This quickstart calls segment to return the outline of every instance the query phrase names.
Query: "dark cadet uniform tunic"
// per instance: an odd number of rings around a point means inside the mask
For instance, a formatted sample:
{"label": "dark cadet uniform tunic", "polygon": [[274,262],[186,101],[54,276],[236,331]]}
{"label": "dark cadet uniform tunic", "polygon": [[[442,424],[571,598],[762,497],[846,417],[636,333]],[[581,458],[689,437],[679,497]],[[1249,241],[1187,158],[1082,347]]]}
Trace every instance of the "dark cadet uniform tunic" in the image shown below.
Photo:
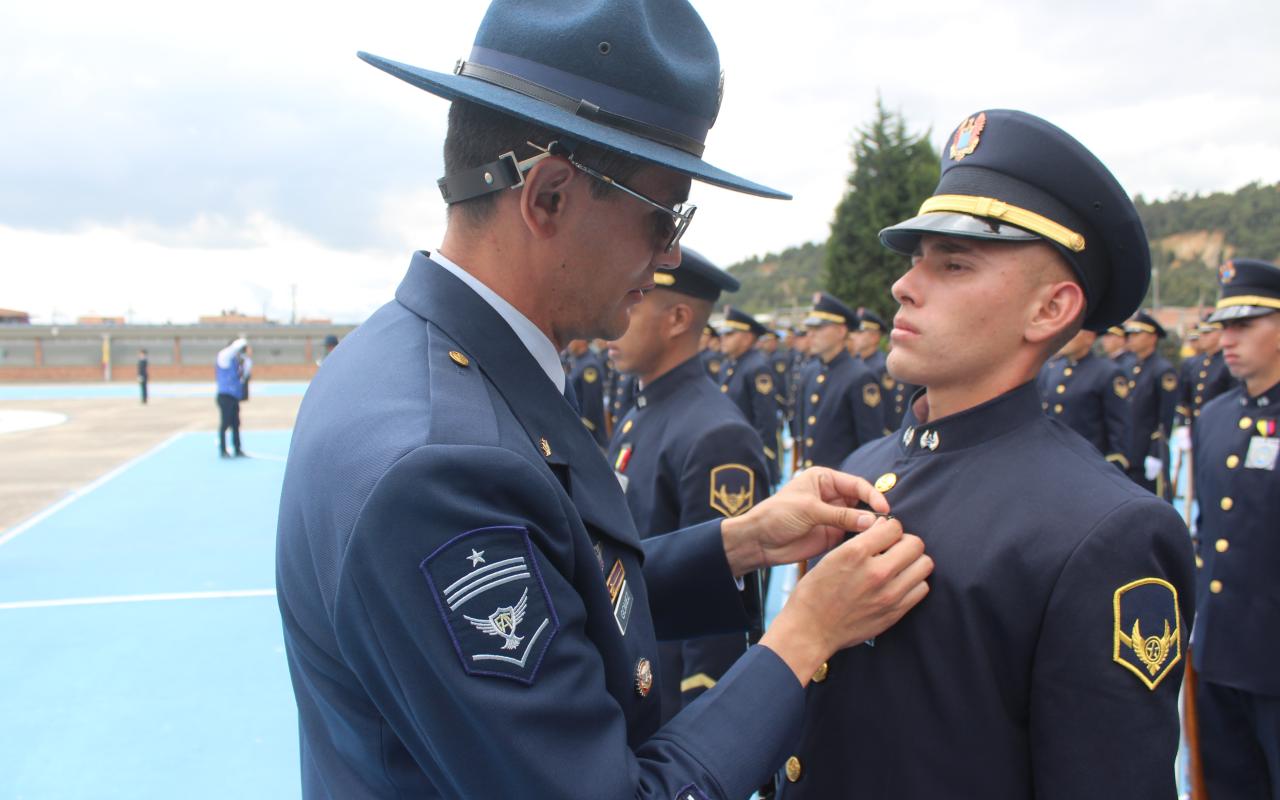
{"label": "dark cadet uniform tunic", "polygon": [[599,355],[589,349],[580,356],[570,356],[568,360],[568,379],[572,385],[578,399],[582,423],[601,447],[607,446],[608,441],[605,423],[605,396],[604,391],[606,374],[603,362]]}
{"label": "dark cadet uniform tunic", "polygon": [[1061,422],[1087,440],[1110,462],[1127,472],[1130,465],[1125,455],[1130,437],[1129,379],[1113,361],[1087,353],[1082,359],[1075,361],[1063,356],[1049,360],[1042,371],[1039,388],[1045,413]]}
{"label": "dark cadet uniform tunic", "polygon": [[802,467],[817,466],[835,467],[859,446],[884,435],[881,384],[865,363],[842,350],[828,363],[817,362],[818,366],[809,376],[803,392],[801,407],[804,424],[802,447]]}
{"label": "dark cadet uniform tunic", "polygon": [[729,359],[723,362],[721,373],[721,391],[734,402],[760,438],[769,467],[768,480],[771,487],[780,480],[779,439],[780,422],[778,401],[775,392],[775,374],[764,354],[758,350],[752,349],[737,359]]}
{"label": "dark cadet uniform tunic", "polygon": [[720,352],[709,349],[705,349],[699,353],[700,360],[704,367],[706,373],[714,382],[719,383],[720,379],[720,375],[724,358]]}
{"label": "dark cadet uniform tunic", "polygon": [[[1167,438],[1174,418],[1177,394],[1177,376],[1172,366],[1158,352],[1154,352],[1144,360],[1135,360],[1130,368],[1130,393],[1131,421],[1130,440],[1124,454],[1129,463],[1129,475],[1136,483],[1163,498],[1169,499],[1170,494]],[[1149,456],[1158,458],[1162,461],[1161,473],[1154,481],[1146,479],[1144,461]]]}
{"label": "dark cadet uniform tunic", "polygon": [[935,564],[929,597],[873,642],[842,650],[820,669],[807,691],[805,730],[782,779],[785,799],[934,800],[941,798],[1084,800],[1175,797],[1173,764],[1179,738],[1177,702],[1192,608],[1193,554],[1185,527],[1173,508],[1133,485],[1082,439],[1044,416],[1035,387],[1030,382],[976,408],[921,425],[910,412],[901,432],[863,447],[841,466],[876,483],[905,529],[922,537]]}
{"label": "dark cadet uniform tunic", "polygon": [[1226,367],[1222,351],[1209,355],[1199,355],[1183,360],[1179,367],[1178,394],[1174,426],[1193,425],[1206,403],[1235,386],[1236,382]]}
{"label": "dark cadet uniform tunic", "polygon": [[1198,531],[1201,566],[1197,573],[1197,612],[1191,653],[1197,670],[1202,750],[1211,797],[1274,797],[1280,790],[1280,776],[1262,766],[1280,764],[1277,736],[1280,726],[1280,565],[1280,473],[1276,469],[1280,440],[1280,384],[1251,399],[1242,385],[1207,403],[1194,426],[1192,434],[1196,492],[1199,503]]}
{"label": "dark cadet uniform tunic", "polygon": [[[660,377],[641,391],[635,404],[616,430],[607,455],[625,489],[626,500],[642,539],[721,517],[738,516],[769,495],[768,470],[759,438],[738,409],[705,374],[699,358],[694,357]],[[739,633],[660,644],[664,711],[669,717],[713,685],[746,650],[746,635]],[[750,611],[759,611],[758,594],[750,598]]]}
{"label": "dark cadet uniform tunic", "polygon": [[641,543],[615,474],[573,410],[504,320],[465,283],[418,252],[393,301],[380,309],[327,358],[302,402],[283,485],[277,544],[277,585],[288,660],[298,705],[303,796],[345,798],[744,798],[764,780],[798,733],[802,692],[790,669],[767,648],[753,647],[696,708],[663,725],[651,666],[658,640],[746,629],[746,613],[723,551],[718,521]]}

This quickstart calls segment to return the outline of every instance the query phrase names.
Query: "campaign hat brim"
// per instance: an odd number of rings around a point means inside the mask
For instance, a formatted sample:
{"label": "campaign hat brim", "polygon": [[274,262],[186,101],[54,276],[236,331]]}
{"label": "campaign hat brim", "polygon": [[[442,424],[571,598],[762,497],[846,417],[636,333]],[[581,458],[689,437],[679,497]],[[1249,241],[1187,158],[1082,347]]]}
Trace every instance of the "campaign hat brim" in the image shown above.
{"label": "campaign hat brim", "polygon": [[460,99],[470,101],[567,135],[688,176],[692,179],[734,191],[772,199],[792,199],[790,194],[751,181],[718,168],[687,152],[582,117],[538,99],[471,77],[431,71],[361,51],[356,54],[367,63],[414,86],[451,101]]}

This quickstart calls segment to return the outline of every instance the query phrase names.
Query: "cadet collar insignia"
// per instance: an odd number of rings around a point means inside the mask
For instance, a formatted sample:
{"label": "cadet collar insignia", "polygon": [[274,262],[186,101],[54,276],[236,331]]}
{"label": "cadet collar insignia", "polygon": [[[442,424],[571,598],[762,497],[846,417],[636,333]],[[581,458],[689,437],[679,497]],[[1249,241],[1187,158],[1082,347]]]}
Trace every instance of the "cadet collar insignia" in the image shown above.
{"label": "cadet collar insignia", "polygon": [[1137,676],[1148,689],[1154,690],[1182,659],[1180,618],[1175,587],[1163,579],[1149,577],[1132,582],[1116,590],[1114,594],[1113,661]]}
{"label": "cadet collar insignia", "polygon": [[756,377],[755,381],[755,385],[758,391],[762,394],[771,394],[773,387],[773,385],[771,376],[767,374],[761,374]]}
{"label": "cadet collar insignia", "polygon": [[936,430],[928,430],[921,435],[920,440],[920,447],[932,451],[936,451],[939,445],[939,436]]}
{"label": "cadet collar insignia", "polygon": [[879,385],[875,383],[868,383],[864,385],[862,392],[862,398],[865,405],[869,407],[874,408],[880,404],[881,398]]}
{"label": "cadet collar insignia", "polygon": [[1170,372],[1165,374],[1162,378],[1162,388],[1166,391],[1174,391],[1177,387],[1177,378],[1174,373]]}
{"label": "cadet collar insignia", "polygon": [[471,676],[483,675],[507,678],[532,685],[543,655],[558,630],[558,621],[525,528],[512,526],[495,526],[466,532],[445,543],[418,565],[433,594],[439,611],[464,671]]}
{"label": "cadet collar insignia", "polygon": [[1232,261],[1227,261],[1219,267],[1219,279],[1221,284],[1228,284],[1233,280],[1236,274],[1236,270]]}
{"label": "cadet collar insignia", "polygon": [[586,383],[595,383],[598,379],[598,370],[594,367],[586,367],[583,373],[583,378]]}
{"label": "cadet collar insignia", "polygon": [[538,447],[541,453],[546,457],[550,457],[552,453],[551,447],[548,441],[545,437],[539,439]]}
{"label": "cadet collar insignia", "polygon": [[881,493],[887,492],[895,486],[897,482],[897,477],[895,473],[890,472],[884,474],[877,478],[874,484],[874,488]]}
{"label": "cadet collar insignia", "polygon": [[904,447],[910,447],[914,439],[915,433],[915,428],[909,425],[904,431],[902,439]]}
{"label": "cadet collar insignia", "polygon": [[985,113],[980,113],[975,117],[971,117],[965,120],[956,130],[950,147],[950,156],[953,160],[958,161],[971,154],[976,150],[980,142],[980,137],[986,123]]}
{"label": "cadet collar insignia", "polygon": [[1123,399],[1127,398],[1130,390],[1128,380],[1122,375],[1118,375],[1114,378],[1113,385],[1114,392],[1119,398]]}
{"label": "cadet collar insignia", "polygon": [[754,505],[754,470],[742,464],[725,464],[713,468],[710,473],[710,508],[726,517],[733,517],[748,511]]}

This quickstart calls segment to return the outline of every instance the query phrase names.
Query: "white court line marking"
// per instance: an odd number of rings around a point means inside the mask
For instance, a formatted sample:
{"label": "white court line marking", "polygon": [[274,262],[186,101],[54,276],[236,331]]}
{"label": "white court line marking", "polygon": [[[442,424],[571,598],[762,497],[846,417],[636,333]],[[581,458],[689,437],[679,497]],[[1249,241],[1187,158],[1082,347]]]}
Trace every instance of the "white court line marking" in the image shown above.
{"label": "white court line marking", "polygon": [[277,592],[273,589],[243,590],[173,593],[166,593],[143,595],[126,595],[22,601],[0,603],[0,610],[76,606],[101,605],[125,603],[237,598],[256,597],[274,597]]}
{"label": "white court line marking", "polygon": [[271,454],[264,454],[245,450],[245,452],[248,457],[252,459],[280,462],[287,462],[287,457]]}
{"label": "white court line marking", "polygon": [[6,544],[48,517],[88,494],[127,470],[171,445],[189,432],[178,432],[148,451],[122,464],[89,484],[74,491],[59,501],[0,536],[0,546]]}

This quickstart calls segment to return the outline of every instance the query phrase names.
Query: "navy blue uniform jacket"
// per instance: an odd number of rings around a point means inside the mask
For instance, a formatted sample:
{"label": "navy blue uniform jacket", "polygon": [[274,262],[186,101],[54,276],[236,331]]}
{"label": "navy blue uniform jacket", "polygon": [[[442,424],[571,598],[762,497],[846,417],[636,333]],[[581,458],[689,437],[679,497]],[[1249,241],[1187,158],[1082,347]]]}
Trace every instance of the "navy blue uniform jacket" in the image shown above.
{"label": "navy blue uniform jacket", "polygon": [[1089,353],[1078,361],[1062,356],[1048,361],[1040,374],[1042,405],[1047,415],[1060,421],[1089,441],[1107,460],[1127,472],[1131,466],[1125,455],[1130,435],[1129,379],[1115,362]]}
{"label": "navy blue uniform jacket", "polygon": [[[1130,397],[1131,417],[1130,442],[1125,454],[1129,464],[1129,474],[1137,483],[1160,496],[1168,498],[1169,490],[1168,437],[1175,416],[1178,380],[1174,368],[1159,353],[1153,353],[1147,359],[1140,361],[1135,359],[1130,367]],[[1144,472],[1144,460],[1147,456],[1162,460],[1162,471],[1155,481],[1146,480]]]}
{"label": "navy blue uniform jacket", "polygon": [[1207,403],[1192,430],[1196,496],[1199,502],[1198,533],[1203,566],[1197,572],[1197,613],[1193,654],[1198,676],[1203,680],[1258,694],[1280,697],[1280,584],[1275,575],[1280,561],[1280,472],[1276,472],[1275,440],[1280,437],[1280,384],[1251,399],[1242,385]]}
{"label": "navy blue uniform jacket", "polygon": [[569,356],[567,380],[572,383],[579,404],[582,423],[601,447],[607,446],[608,442],[605,423],[605,400],[604,389],[606,376],[602,359],[590,349],[580,356]]}
{"label": "navy blue uniform jacket", "polygon": [[655,660],[658,636],[676,638],[745,627],[745,612],[722,550],[718,521],[643,543],[637,536],[618,482],[580,420],[501,317],[466,285],[418,252],[395,298],[344,340],[312,382],[299,413],[282,494],[277,547],[277,589],[300,724],[303,793],[305,797],[525,798],[743,798],[779,764],[803,712],[800,685],[776,654],[756,646],[699,702],[661,728],[657,686],[642,695],[640,659]]}
{"label": "navy blue uniform jacket", "polygon": [[722,365],[721,376],[721,389],[738,407],[748,422],[756,431],[764,447],[764,452],[770,468],[769,482],[771,486],[779,481],[781,473],[781,463],[778,455],[780,426],[779,405],[775,392],[775,375],[763,351],[752,349],[737,359],[725,360]]}
{"label": "navy blue uniform jacket", "polygon": [[800,406],[804,421],[801,466],[836,467],[859,446],[884,436],[884,416],[880,381],[864,362],[842,349],[828,364],[818,359],[816,369],[810,373],[803,388]]}
{"label": "navy blue uniform jacket", "polygon": [[[785,798],[900,800],[967,798],[1066,800],[1176,797],[1173,765],[1179,739],[1178,698],[1192,606],[1192,551],[1186,528],[1172,507],[1135,486],[1079,437],[1044,416],[1034,384],[1029,383],[977,407],[921,426],[909,411],[902,432],[862,447],[842,467],[877,483],[905,529],[922,537],[935,564],[929,597],[871,644],[838,652],[808,689],[805,730],[797,752],[798,781],[786,784]],[[1132,648],[1136,631],[1143,655]]]}

